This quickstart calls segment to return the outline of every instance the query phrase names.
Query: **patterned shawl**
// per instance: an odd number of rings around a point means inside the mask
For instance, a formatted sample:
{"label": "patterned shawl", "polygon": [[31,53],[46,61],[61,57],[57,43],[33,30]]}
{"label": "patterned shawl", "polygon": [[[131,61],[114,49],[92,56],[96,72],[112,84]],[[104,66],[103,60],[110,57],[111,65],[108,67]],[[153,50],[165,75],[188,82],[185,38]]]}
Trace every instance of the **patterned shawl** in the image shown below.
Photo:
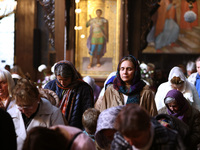
{"label": "patterned shawl", "polygon": [[[63,61],[59,61],[56,65],[54,69],[56,70],[57,67],[61,65],[68,65],[68,67],[70,67],[73,73],[72,79],[70,84],[66,87],[64,87],[60,84],[58,80],[56,78],[56,83],[59,88],[62,89],[62,95],[63,97],[60,103],[60,107],[63,114],[65,115],[66,113],[66,109],[68,105],[68,104],[70,100],[71,106],[69,111],[68,109],[69,114],[66,119],[68,120],[70,118],[73,105],[74,99],[75,101],[75,96],[72,97],[70,96],[72,91],[76,89],[76,88],[80,83],[84,82],[81,78],[80,74],[78,72],[74,66],[71,62],[66,60],[61,60]],[[71,100],[70,99],[71,97]]]}
{"label": "patterned shawl", "polygon": [[[140,68],[138,62],[138,61],[134,56],[130,55],[125,57],[123,57],[118,66],[116,75],[113,82],[113,86],[117,91],[126,95],[128,95],[128,99],[126,104],[132,103],[136,103],[139,104],[140,100],[140,91],[142,91],[143,87],[146,85],[144,81],[142,80],[141,79],[141,75]],[[124,59],[127,57],[132,57],[133,59],[133,63],[135,67],[135,71],[133,80],[132,81],[129,89],[127,89],[124,80],[123,82],[120,76],[120,65]]]}
{"label": "patterned shawl", "polygon": [[170,90],[167,94],[165,98],[166,99],[168,97],[174,98],[177,103],[177,104],[179,107],[179,112],[177,113],[175,113],[169,109],[168,105],[166,105],[166,106],[168,110],[169,115],[170,115],[174,116],[183,121],[186,123],[187,123],[187,119],[185,115],[186,112],[189,108],[189,104],[188,102],[180,91],[173,89],[175,90]]}

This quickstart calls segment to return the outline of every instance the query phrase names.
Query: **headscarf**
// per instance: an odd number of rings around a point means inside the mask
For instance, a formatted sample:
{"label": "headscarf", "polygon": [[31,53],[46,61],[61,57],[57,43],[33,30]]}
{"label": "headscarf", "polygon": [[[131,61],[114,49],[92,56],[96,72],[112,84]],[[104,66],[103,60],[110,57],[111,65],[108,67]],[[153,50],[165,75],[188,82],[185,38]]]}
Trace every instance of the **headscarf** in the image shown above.
{"label": "headscarf", "polygon": [[183,95],[180,91],[173,89],[175,90],[170,90],[167,94],[164,100],[165,103],[166,98],[169,97],[174,98],[177,103],[177,104],[179,108],[179,112],[175,113],[169,109],[168,105],[166,104],[165,104],[168,110],[168,113],[173,116],[174,116],[183,121],[186,123],[187,123],[187,119],[185,115],[186,112],[189,108],[189,104],[185,97]]}
{"label": "headscarf", "polygon": [[119,106],[113,107],[106,109],[100,113],[100,114],[97,121],[97,126],[95,135],[95,139],[97,143],[100,147],[104,149],[108,148],[108,146],[112,143],[109,143],[109,142],[102,132],[100,131],[107,129],[115,129],[114,126],[116,118],[118,114],[124,106],[125,105],[121,105]]}
{"label": "headscarf", "polygon": [[[138,62],[138,61],[134,56],[130,55],[121,59],[120,63],[118,65],[117,72],[115,78],[113,82],[113,86],[117,91],[126,95],[128,95],[128,97],[127,104],[131,103],[135,103],[139,104],[140,98],[140,91],[142,91],[143,87],[146,85],[144,81],[142,80],[141,79],[141,75],[140,68]],[[129,89],[127,89],[124,80],[123,82],[120,76],[120,66],[122,62],[122,61],[126,61],[123,59],[128,57],[132,57],[133,62],[131,61],[135,67],[135,69],[134,76]],[[128,61],[130,61],[129,59]]]}
{"label": "headscarf", "polygon": [[[110,79],[111,78],[116,75],[116,71],[115,71],[111,73],[110,73],[106,80],[105,79],[104,86],[101,91],[99,95],[99,97],[102,97],[104,94],[108,84],[108,82]],[[109,81],[109,83],[110,83],[110,82]]]}
{"label": "headscarf", "polygon": [[67,76],[71,77],[71,82],[68,86],[64,87],[60,84],[58,80],[56,78],[56,83],[59,88],[61,89],[62,99],[59,106],[62,112],[62,114],[65,114],[65,118],[69,121],[71,117],[73,109],[74,104],[76,99],[76,94],[71,95],[73,94],[71,93],[78,93],[75,91],[79,89],[77,87],[81,85],[79,84],[87,84],[81,79],[81,75],[78,72],[74,66],[71,62],[66,60],[61,60],[63,61],[60,61],[56,64],[54,69],[55,69],[54,73],[56,74],[56,69],[61,65],[66,65],[69,70],[66,74],[65,76],[67,77]]}
{"label": "headscarf", "polygon": [[95,82],[94,78],[90,77],[91,76],[87,76],[83,78],[83,82],[84,81],[90,85],[92,87],[94,96],[94,102],[96,102],[96,99],[97,101],[99,95],[101,91],[101,89]]}
{"label": "headscarf", "polygon": [[171,84],[171,79],[174,77],[179,77],[183,82],[184,80],[183,87],[183,88],[181,92],[185,92],[186,87],[187,79],[184,74],[181,68],[179,67],[173,67],[170,72],[168,77],[168,81],[171,87],[172,82]]}
{"label": "headscarf", "polygon": [[67,89],[72,89],[77,86],[80,82],[83,82],[80,75],[74,66],[71,62],[66,60],[61,60],[63,61],[60,61],[56,64],[54,68],[54,72],[56,72],[56,70],[58,67],[58,66],[62,65],[66,65],[71,69],[69,75],[70,76],[72,77],[71,83],[66,87],[64,87],[60,84],[58,80],[56,79],[57,86],[62,89],[66,90]]}

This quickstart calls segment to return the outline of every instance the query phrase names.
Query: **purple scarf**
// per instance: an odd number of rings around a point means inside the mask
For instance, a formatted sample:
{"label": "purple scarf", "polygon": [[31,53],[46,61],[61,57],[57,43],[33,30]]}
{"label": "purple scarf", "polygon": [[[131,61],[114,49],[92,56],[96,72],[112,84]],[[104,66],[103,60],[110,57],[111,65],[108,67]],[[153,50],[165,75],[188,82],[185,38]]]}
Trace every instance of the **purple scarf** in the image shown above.
{"label": "purple scarf", "polygon": [[179,105],[179,112],[177,113],[175,113],[169,109],[168,105],[166,105],[166,106],[168,110],[169,115],[170,115],[174,116],[183,121],[186,123],[187,123],[187,119],[185,115],[186,112],[189,108],[189,104],[188,102],[180,91],[173,89],[175,90],[170,90],[167,94],[165,98],[166,99],[168,97],[175,98],[175,102],[176,100],[178,107]]}
{"label": "purple scarf", "polygon": [[[144,81],[142,80],[141,79],[140,67],[139,66],[138,61],[134,56],[130,55],[123,58],[122,59],[118,65],[117,72],[113,82],[113,86],[117,91],[126,95],[128,95],[128,99],[126,104],[132,103],[136,103],[139,104],[140,100],[140,92],[144,89],[142,88],[146,85]],[[123,59],[127,57],[132,57],[133,63],[135,67],[135,71],[133,81],[132,79],[131,85],[129,89],[127,89],[124,80],[123,82],[120,76],[120,66]]]}

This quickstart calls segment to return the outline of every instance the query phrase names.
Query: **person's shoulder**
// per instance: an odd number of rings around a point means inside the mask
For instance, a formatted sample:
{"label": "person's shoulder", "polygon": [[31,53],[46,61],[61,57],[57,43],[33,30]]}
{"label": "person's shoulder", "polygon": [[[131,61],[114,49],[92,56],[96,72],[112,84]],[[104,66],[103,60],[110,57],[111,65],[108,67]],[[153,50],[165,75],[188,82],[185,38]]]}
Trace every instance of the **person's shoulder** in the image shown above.
{"label": "person's shoulder", "polygon": [[161,87],[168,86],[169,84],[168,80],[167,82],[164,82],[160,84],[158,88]]}
{"label": "person's shoulder", "polygon": [[[191,115],[193,115],[198,116],[196,117],[200,118],[200,111],[196,108],[190,105],[188,111],[186,112],[189,117],[191,117]],[[193,114],[191,114],[191,113],[192,113]]]}
{"label": "person's shoulder", "polygon": [[153,123],[155,137],[164,140],[161,142],[165,142],[164,143],[170,140],[172,140],[173,137],[174,141],[177,137],[178,135],[178,132],[175,130],[170,129],[166,127],[165,127],[158,122],[155,118],[153,118],[151,119],[152,125]]}
{"label": "person's shoulder", "polygon": [[53,91],[49,89],[39,88],[39,92],[42,98],[44,98],[50,101],[51,103],[52,104],[56,106],[60,105],[59,104],[59,98],[57,94]]}
{"label": "person's shoulder", "polygon": [[19,111],[16,106],[15,104],[14,106],[7,111],[10,115],[12,117],[14,117],[18,115]]}
{"label": "person's shoulder", "polygon": [[194,72],[196,73],[192,73],[188,78],[196,77],[198,72]]}
{"label": "person's shoulder", "polygon": [[195,91],[196,89],[195,85],[188,81],[187,82],[186,86],[189,86],[186,88],[191,88],[194,93],[194,89]]}
{"label": "person's shoulder", "polygon": [[87,83],[82,81],[81,80],[77,86],[77,88],[90,88],[91,90],[91,86]]}
{"label": "person's shoulder", "polygon": [[149,85],[145,85],[141,91],[140,94],[148,93],[152,93],[155,94],[153,90],[151,90]]}
{"label": "person's shoulder", "polygon": [[52,104],[51,103],[50,101],[45,98],[41,98],[41,106],[42,112],[44,112],[48,114],[50,114],[58,110],[60,109],[58,108]]}
{"label": "person's shoulder", "polygon": [[109,84],[106,89],[105,92],[108,93],[120,93],[114,88],[113,84]]}
{"label": "person's shoulder", "polygon": [[102,17],[101,18],[104,22],[108,22],[108,20],[106,18]]}
{"label": "person's shoulder", "polygon": [[47,83],[46,84],[44,87],[44,89],[51,89],[51,87],[56,85],[56,79],[52,80]]}
{"label": "person's shoulder", "polygon": [[2,121],[2,123],[5,119],[9,118],[7,119],[11,118],[10,114],[6,111],[0,108],[0,121]]}
{"label": "person's shoulder", "polygon": [[162,108],[158,110],[158,114],[168,114],[167,107],[166,106],[162,107]]}
{"label": "person's shoulder", "polygon": [[115,90],[113,84],[108,84],[106,90],[108,89],[113,90]]}
{"label": "person's shoulder", "polygon": [[198,73],[199,72],[194,72],[196,73],[192,73],[187,79],[189,82],[194,83],[196,81],[196,77]]}
{"label": "person's shoulder", "polygon": [[150,87],[147,83],[143,88],[143,90],[150,90]]}

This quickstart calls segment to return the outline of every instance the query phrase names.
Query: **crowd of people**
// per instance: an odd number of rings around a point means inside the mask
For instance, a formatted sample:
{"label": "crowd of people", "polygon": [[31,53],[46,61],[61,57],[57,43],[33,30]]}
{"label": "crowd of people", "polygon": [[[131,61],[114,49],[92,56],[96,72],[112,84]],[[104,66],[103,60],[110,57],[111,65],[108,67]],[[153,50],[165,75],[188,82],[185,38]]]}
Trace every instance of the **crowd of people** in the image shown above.
{"label": "crowd of people", "polygon": [[185,73],[179,65],[172,67],[168,75],[168,80],[163,78],[161,70],[151,63],[141,63],[133,55],[129,55],[122,58],[119,62],[117,70],[111,73],[105,81],[102,88],[97,85],[94,78],[89,76],[83,77],[81,75],[70,61],[64,60],[58,62],[51,68],[45,66],[41,66],[37,69],[44,74],[44,80],[32,81],[30,76],[23,74],[18,65],[9,70],[5,68],[0,70],[0,124],[2,147],[3,149],[20,150],[100,150],[147,150],[151,149],[162,150],[196,150],[200,148],[200,63],[200,57],[194,62],[188,62]]}

